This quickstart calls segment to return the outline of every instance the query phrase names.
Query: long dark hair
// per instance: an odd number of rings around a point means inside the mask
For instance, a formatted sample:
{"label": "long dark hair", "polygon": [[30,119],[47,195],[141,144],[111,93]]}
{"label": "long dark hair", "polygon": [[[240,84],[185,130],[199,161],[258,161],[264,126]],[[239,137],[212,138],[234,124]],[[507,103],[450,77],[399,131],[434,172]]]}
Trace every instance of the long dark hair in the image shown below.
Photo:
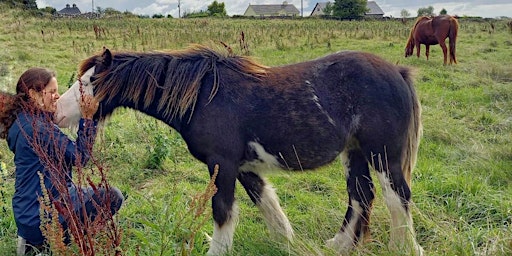
{"label": "long dark hair", "polygon": [[22,110],[32,106],[29,96],[29,90],[32,89],[40,93],[46,86],[52,78],[56,76],[55,72],[45,68],[36,67],[26,70],[20,77],[16,86],[16,94],[12,94],[7,92],[0,92],[0,138],[6,138],[8,130],[12,125],[18,113]]}

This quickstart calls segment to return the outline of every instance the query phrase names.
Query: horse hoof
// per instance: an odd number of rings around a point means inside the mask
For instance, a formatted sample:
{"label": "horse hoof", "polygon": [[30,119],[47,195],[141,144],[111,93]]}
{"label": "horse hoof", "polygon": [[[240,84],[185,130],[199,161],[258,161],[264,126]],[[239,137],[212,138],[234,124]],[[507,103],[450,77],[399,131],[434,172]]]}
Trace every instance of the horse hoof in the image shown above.
{"label": "horse hoof", "polygon": [[339,254],[345,254],[349,252],[353,247],[353,246],[347,244],[342,241],[340,241],[335,237],[331,239],[330,239],[325,242],[326,247],[327,247],[334,250]]}

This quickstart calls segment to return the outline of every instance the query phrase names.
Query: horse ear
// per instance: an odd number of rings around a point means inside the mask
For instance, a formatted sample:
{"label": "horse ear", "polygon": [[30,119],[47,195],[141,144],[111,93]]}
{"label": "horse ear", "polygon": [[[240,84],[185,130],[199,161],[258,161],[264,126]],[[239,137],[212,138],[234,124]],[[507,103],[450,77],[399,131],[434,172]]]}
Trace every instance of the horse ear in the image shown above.
{"label": "horse ear", "polygon": [[102,55],[102,63],[105,67],[109,67],[112,63],[112,54],[108,48],[103,47],[104,51]]}

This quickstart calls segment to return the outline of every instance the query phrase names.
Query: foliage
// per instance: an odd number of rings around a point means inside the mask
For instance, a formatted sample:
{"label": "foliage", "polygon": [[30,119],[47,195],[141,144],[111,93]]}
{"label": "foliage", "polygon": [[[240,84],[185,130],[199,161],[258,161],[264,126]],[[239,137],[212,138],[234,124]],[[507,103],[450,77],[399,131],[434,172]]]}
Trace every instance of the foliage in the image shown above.
{"label": "foliage", "polygon": [[227,16],[224,2],[220,3],[219,3],[215,0],[212,4],[208,5],[207,11],[208,9],[209,16],[223,17]]}
{"label": "foliage", "polygon": [[433,16],[434,14],[434,10],[433,6],[429,6],[427,7],[423,7],[418,9],[417,13],[417,17],[424,16]]}
{"label": "foliage", "polygon": [[197,12],[192,12],[190,13],[186,12],[183,14],[183,18],[203,18],[208,17],[210,16],[208,12],[203,10],[201,10]]}
{"label": "foliage", "polygon": [[327,2],[325,8],[321,11],[323,11],[324,15],[330,15],[328,16],[332,15],[332,14],[334,10],[334,6],[331,2]]}
{"label": "foliage", "polygon": [[439,14],[442,15],[446,15],[447,13],[446,9],[443,8],[440,12]]}
{"label": "foliage", "polygon": [[333,6],[333,16],[342,19],[355,19],[362,18],[364,15],[368,10],[366,7],[367,1],[365,0],[335,0]]}
{"label": "foliage", "polygon": [[27,10],[37,10],[37,5],[36,0],[2,0],[4,1],[0,1],[1,4],[3,2],[10,5],[11,6],[24,9]]}
{"label": "foliage", "polygon": [[410,14],[408,10],[404,9],[403,10],[402,8],[400,17],[402,18],[406,18],[410,17]]}
{"label": "foliage", "polygon": [[145,168],[152,169],[161,169],[165,160],[170,154],[170,139],[162,132],[158,130],[157,122],[148,122],[144,128],[144,130],[150,134],[153,134],[153,142],[148,146],[148,150],[149,155],[146,161]]}

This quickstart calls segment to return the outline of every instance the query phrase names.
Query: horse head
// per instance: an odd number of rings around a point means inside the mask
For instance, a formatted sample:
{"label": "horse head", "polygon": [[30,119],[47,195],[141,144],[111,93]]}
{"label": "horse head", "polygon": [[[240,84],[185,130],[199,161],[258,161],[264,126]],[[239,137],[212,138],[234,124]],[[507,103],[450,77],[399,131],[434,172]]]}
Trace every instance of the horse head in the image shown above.
{"label": "horse head", "polygon": [[[60,97],[57,103],[57,109],[55,119],[56,123],[61,127],[67,127],[76,126],[82,116],[79,105],[82,95],[94,95],[95,81],[97,79],[97,75],[107,70],[112,63],[112,54],[108,49],[104,48],[102,55],[97,55],[83,61],[80,67],[78,80]],[[100,104],[100,108],[94,118],[97,119],[100,117],[101,109],[101,103]]]}
{"label": "horse head", "polygon": [[414,45],[414,40],[411,35],[408,41],[405,48],[405,57],[408,57],[413,55]]}

